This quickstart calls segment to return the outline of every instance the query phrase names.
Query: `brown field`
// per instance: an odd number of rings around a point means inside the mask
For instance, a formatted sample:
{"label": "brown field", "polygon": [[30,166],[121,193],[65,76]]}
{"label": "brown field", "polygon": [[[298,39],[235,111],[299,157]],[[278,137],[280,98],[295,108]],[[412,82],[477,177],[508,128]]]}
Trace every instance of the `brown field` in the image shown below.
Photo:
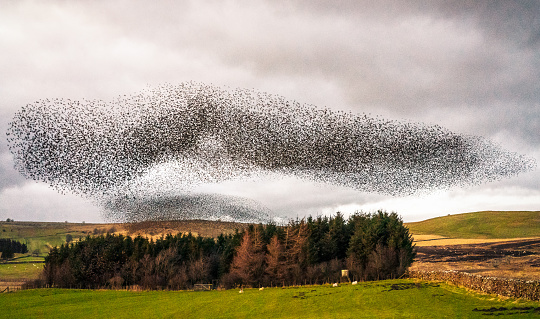
{"label": "brown field", "polygon": [[540,280],[540,237],[515,239],[452,239],[429,235],[425,237],[417,236],[417,258],[409,270],[420,271],[430,271],[453,270],[486,276],[527,280]]}
{"label": "brown field", "polygon": [[171,234],[175,235],[179,233],[191,233],[195,236],[199,235],[203,237],[216,237],[222,234],[233,234],[237,229],[241,230],[247,227],[249,224],[230,222],[200,220],[182,220],[178,221],[150,221],[128,224],[114,224],[119,226],[117,232],[121,232],[126,235],[135,236],[140,235],[144,237],[158,238],[167,234]]}
{"label": "brown field", "polygon": [[[519,240],[527,240],[531,238],[491,238],[487,239],[477,238],[450,238],[437,235],[414,235],[414,241],[417,247],[436,246],[468,245],[493,243],[508,242]],[[538,237],[531,237],[536,238]]]}

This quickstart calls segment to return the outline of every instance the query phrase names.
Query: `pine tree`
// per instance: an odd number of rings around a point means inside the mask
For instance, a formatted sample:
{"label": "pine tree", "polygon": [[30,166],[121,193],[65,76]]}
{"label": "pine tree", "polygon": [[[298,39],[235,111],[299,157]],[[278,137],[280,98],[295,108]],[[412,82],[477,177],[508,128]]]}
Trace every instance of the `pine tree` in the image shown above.
{"label": "pine tree", "polygon": [[289,224],[285,247],[286,253],[287,276],[290,282],[295,283],[299,283],[303,280],[308,263],[308,248],[309,230],[304,218],[299,222]]}

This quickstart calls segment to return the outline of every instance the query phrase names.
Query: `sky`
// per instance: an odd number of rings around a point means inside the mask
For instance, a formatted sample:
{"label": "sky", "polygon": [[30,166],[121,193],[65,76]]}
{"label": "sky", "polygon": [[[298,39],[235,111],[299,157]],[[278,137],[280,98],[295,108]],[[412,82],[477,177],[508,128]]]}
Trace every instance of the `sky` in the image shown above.
{"label": "sky", "polygon": [[[14,114],[23,106],[44,98],[95,99],[110,101],[124,94],[134,94],[148,87],[194,81],[230,88],[245,88],[279,95],[303,103],[398,121],[439,125],[459,134],[482,136],[509,150],[540,161],[540,5],[537,1],[299,1],[163,1],[156,3],[141,1],[18,1],[0,0],[0,183],[0,219],[39,221],[106,222],[101,209],[91,201],[72,194],[61,194],[44,183],[27,180],[15,170],[5,133]],[[412,196],[391,196],[314,183],[291,178],[225,183],[203,186],[204,191],[246,197],[259,202],[279,216],[297,217],[379,210],[396,211],[407,222],[451,214],[488,210],[540,210],[540,170],[536,170],[490,183]]]}

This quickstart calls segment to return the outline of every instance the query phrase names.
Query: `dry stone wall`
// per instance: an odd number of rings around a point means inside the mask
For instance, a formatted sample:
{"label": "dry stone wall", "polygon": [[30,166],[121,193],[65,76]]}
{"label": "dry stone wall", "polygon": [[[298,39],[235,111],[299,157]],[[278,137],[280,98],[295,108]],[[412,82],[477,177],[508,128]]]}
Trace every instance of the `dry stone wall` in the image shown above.
{"label": "dry stone wall", "polygon": [[409,277],[423,280],[434,281],[443,281],[455,285],[471,289],[480,292],[516,298],[522,298],[540,302],[540,281],[529,281],[491,277],[487,277],[456,271],[409,271]]}

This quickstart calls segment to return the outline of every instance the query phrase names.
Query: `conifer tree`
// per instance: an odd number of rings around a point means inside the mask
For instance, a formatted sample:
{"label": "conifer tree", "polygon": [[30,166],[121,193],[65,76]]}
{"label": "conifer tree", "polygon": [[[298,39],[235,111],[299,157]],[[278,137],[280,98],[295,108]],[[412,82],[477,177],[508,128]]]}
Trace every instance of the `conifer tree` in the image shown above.
{"label": "conifer tree", "polygon": [[249,231],[245,231],[242,242],[238,248],[235,256],[233,259],[231,266],[231,274],[234,278],[238,278],[240,285],[245,285],[256,286],[261,282],[264,272],[264,253],[262,245],[262,241],[257,231],[252,235]]}
{"label": "conifer tree", "polygon": [[271,283],[279,283],[284,280],[285,270],[285,255],[284,248],[279,239],[277,234],[272,237],[272,238],[267,246],[266,263],[266,269],[265,271],[268,277],[268,281]]}

